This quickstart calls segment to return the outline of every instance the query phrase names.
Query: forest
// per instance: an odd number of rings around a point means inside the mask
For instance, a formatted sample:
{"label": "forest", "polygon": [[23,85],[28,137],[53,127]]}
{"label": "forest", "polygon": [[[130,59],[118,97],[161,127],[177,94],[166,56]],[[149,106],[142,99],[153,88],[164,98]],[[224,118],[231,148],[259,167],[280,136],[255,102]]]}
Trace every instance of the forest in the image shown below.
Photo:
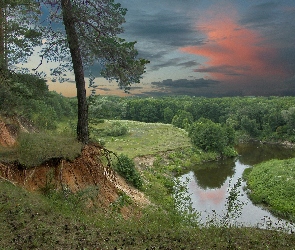
{"label": "forest", "polygon": [[281,143],[285,141],[294,142],[294,117],[295,113],[294,104],[294,97],[238,97],[210,98],[181,96],[156,98],[150,97],[144,98],[132,97],[96,96],[90,98],[90,116],[94,119],[123,119],[154,123],[157,122],[171,124],[177,127],[189,130],[191,125],[203,119],[210,120],[214,124],[218,124],[223,127],[232,128],[235,132],[235,138],[239,141],[245,141],[253,139],[268,142],[279,142]]}

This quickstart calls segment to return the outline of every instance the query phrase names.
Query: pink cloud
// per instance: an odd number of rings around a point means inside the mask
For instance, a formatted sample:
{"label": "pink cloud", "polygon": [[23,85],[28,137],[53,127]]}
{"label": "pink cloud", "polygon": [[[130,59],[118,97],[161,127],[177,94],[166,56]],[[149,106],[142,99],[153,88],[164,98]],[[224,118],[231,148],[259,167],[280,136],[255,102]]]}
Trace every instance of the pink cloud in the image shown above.
{"label": "pink cloud", "polygon": [[216,205],[222,205],[224,202],[226,195],[227,188],[224,186],[222,188],[215,190],[202,190],[200,189],[196,190],[196,193],[201,204],[203,205],[208,203],[212,203]]}
{"label": "pink cloud", "polygon": [[[191,46],[180,48],[181,51],[186,53],[193,54],[207,58],[207,63],[194,71],[197,72],[206,73],[217,80],[225,81],[229,81],[248,78],[257,79],[261,78],[266,79],[272,79],[275,77],[284,77],[287,73],[282,66],[276,64],[277,53],[275,47],[265,43],[260,33],[254,30],[248,29],[238,24],[235,11],[225,11],[223,8],[220,12],[210,10],[206,15],[211,18],[204,18],[197,24],[198,28],[203,27],[201,30],[206,35],[207,41],[204,45],[196,46]],[[234,13],[230,15],[229,13]]]}

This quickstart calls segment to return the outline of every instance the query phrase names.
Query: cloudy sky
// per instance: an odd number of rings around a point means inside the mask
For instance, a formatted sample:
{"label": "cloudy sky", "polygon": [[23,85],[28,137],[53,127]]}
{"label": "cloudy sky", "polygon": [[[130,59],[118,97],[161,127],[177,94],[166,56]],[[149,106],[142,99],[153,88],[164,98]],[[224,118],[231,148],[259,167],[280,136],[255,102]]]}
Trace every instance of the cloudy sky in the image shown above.
{"label": "cloudy sky", "polygon": [[[217,96],[256,95],[295,95],[295,0],[264,1],[251,0],[120,0],[121,5],[128,9],[124,26],[125,31],[122,37],[129,41],[137,41],[138,56],[151,60],[141,84],[135,85],[130,94],[148,96],[171,95],[177,94],[213,97]],[[100,86],[97,92],[99,94],[110,94],[119,93],[112,84],[98,77],[97,82]],[[69,91],[72,83],[61,85],[56,83],[51,86],[52,89],[62,87]]]}

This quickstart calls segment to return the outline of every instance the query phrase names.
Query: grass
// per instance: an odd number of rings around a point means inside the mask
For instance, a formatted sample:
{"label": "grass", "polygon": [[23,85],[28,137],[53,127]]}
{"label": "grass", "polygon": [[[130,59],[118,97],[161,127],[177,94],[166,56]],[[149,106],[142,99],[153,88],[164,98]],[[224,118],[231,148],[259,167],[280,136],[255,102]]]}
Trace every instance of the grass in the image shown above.
{"label": "grass", "polygon": [[3,162],[12,162],[16,160],[17,160],[17,149],[14,145],[14,147],[5,147],[0,145],[0,161]]}
{"label": "grass", "polygon": [[0,147],[0,161],[5,162],[18,162],[26,168],[37,166],[50,159],[55,158],[62,158],[70,160],[74,160],[81,153],[82,145],[74,137],[70,137],[67,135],[59,134],[55,134],[52,132],[40,132],[38,133],[23,133],[19,135],[18,142],[16,146],[10,148]]}
{"label": "grass", "polygon": [[[147,123],[132,121],[121,120],[119,121],[123,126],[128,128],[128,133],[121,136],[107,136],[105,132],[117,121],[108,120],[103,123],[98,123],[95,125],[91,125],[91,132],[90,137],[96,141],[103,141],[106,147],[110,150],[118,154],[123,154],[131,158],[138,156],[149,155],[154,155],[160,152],[177,151],[182,155],[176,164],[180,165],[180,161],[187,161],[184,165],[200,163],[204,161],[213,160],[218,158],[218,154],[207,152],[201,150],[191,151],[192,144],[186,131],[168,124],[154,123]],[[62,158],[72,160],[80,154],[82,145],[76,141],[73,123],[64,121],[58,124],[56,131],[45,131],[37,133],[23,133],[19,136],[18,143],[15,147],[6,148],[0,146],[0,161],[5,162],[18,162],[27,168],[39,165],[51,158]]]}
{"label": "grass", "polygon": [[92,126],[94,132],[90,136],[97,140],[101,139],[105,141],[105,146],[110,150],[118,153],[122,153],[127,155],[131,158],[138,156],[155,154],[161,151],[175,150],[181,148],[187,148],[191,147],[191,143],[186,131],[175,127],[171,125],[167,124],[155,123],[146,123],[133,121],[121,120],[120,119],[120,123],[128,128],[128,133],[125,135],[116,137],[108,136],[104,136],[102,131],[110,127],[114,121],[108,120],[107,119],[104,123],[100,123]]}
{"label": "grass", "polygon": [[77,202],[78,198],[66,200],[62,195],[46,197],[37,193],[31,193],[0,179],[0,249],[7,249],[294,249],[295,241],[294,236],[279,232],[245,228],[229,228],[225,230],[217,227],[200,228],[186,226],[173,219],[173,215],[157,207],[150,207],[143,210],[141,217],[136,217],[125,220],[115,212],[106,214],[98,208],[89,208],[76,206],[74,210],[72,200]]}
{"label": "grass", "polygon": [[253,203],[258,203],[266,205],[273,213],[282,217],[290,220],[295,221],[295,197],[294,193],[295,187],[295,164],[294,159],[288,159],[286,160],[272,160],[265,162],[259,164],[248,170],[244,175],[247,181],[247,185],[250,190],[250,194],[249,196]]}

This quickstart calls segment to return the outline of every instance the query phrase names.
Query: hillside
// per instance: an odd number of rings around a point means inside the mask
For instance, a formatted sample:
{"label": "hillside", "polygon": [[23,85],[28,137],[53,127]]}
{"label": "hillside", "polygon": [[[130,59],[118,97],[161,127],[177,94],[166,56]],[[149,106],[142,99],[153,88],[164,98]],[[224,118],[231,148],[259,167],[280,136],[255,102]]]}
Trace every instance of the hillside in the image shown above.
{"label": "hillside", "polygon": [[[108,153],[106,150],[97,144],[92,144],[84,147],[79,157],[72,161],[61,159],[51,159],[38,166],[30,168],[23,168],[17,162],[7,163],[0,163],[0,176],[3,180],[7,180],[15,185],[20,186],[30,191],[37,191],[49,189],[60,190],[76,193],[90,187],[95,187],[99,189],[99,195],[91,202],[107,207],[118,198],[122,192],[132,198],[136,205],[145,205],[149,203],[148,199],[144,197],[144,194],[127,184],[125,180],[121,177],[104,162]],[[23,130],[27,131],[23,123],[19,126],[8,124],[0,120],[0,144],[2,149],[14,147],[17,142],[17,131]],[[127,207],[122,210],[124,215],[128,216],[132,209]],[[16,130],[10,130],[12,126]]]}
{"label": "hillside", "polygon": [[[40,165],[26,169],[16,163],[0,163],[0,247],[6,249],[156,249],[278,249],[290,249],[294,244],[294,236],[278,232],[245,228],[227,228],[217,227],[213,225],[207,228],[201,228],[194,224],[188,224],[184,221],[185,217],[176,212],[171,194],[171,178],[167,175],[170,171],[159,165],[160,155],[136,157],[137,166],[141,166],[141,172],[145,179],[144,194],[129,185],[109,167],[106,155],[107,151],[96,144],[92,144],[85,147],[77,158],[72,161],[63,159],[52,159]],[[2,120],[1,135],[1,149],[16,147],[16,134],[11,133],[10,126]],[[141,139],[148,140],[143,136],[147,131],[143,123],[138,123],[136,129],[137,133],[133,132],[135,128],[131,128],[130,136],[136,138],[141,134]],[[165,144],[165,134],[162,129],[162,137],[156,136],[156,140],[162,145],[169,145],[171,151],[171,137],[167,136],[168,140]],[[116,140],[109,137],[105,145],[116,147]],[[147,148],[154,150],[159,146],[146,140]],[[149,135],[156,132],[149,127]],[[170,129],[165,124],[165,131]],[[174,130],[174,137],[178,130]],[[17,131],[23,130],[20,126]]]}

